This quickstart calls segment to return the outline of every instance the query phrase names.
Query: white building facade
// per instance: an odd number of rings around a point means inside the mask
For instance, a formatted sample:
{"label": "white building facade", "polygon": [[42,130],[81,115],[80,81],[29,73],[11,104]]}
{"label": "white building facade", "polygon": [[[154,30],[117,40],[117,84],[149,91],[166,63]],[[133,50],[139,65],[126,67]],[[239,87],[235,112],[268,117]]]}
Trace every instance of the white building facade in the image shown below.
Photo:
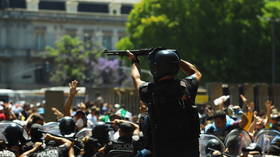
{"label": "white building facade", "polygon": [[56,40],[66,34],[77,37],[85,41],[89,41],[102,46],[105,49],[114,49],[116,42],[125,35],[125,24],[128,14],[133,7],[139,0],[1,0],[0,5],[0,88],[25,89],[36,88],[45,86],[44,72],[46,71],[47,65],[39,56],[45,52],[45,46],[53,46]]}

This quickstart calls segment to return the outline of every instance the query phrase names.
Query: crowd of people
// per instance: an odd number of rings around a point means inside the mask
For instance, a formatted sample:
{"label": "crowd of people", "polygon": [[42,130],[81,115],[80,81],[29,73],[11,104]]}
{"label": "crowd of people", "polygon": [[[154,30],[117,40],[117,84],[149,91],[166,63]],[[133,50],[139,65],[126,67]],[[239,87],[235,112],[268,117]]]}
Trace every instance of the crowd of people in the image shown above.
{"label": "crowd of people", "polygon": [[[136,141],[133,146],[125,148],[128,154],[134,152],[131,154],[149,154],[149,147],[146,142],[143,132],[147,132],[147,126],[145,126],[145,117],[147,114],[147,106],[141,103],[138,115],[133,115],[125,109],[125,105],[115,104],[109,104],[101,100],[90,103],[71,104],[77,92],[77,81],[70,82],[70,95],[65,104],[65,112],[57,109],[53,108],[54,113],[57,117],[60,133],[55,136],[50,133],[44,132],[44,125],[47,126],[40,106],[25,104],[13,104],[10,102],[1,102],[0,111],[0,115],[1,123],[6,124],[10,123],[12,128],[2,128],[3,134],[2,149],[10,147],[4,147],[4,145],[9,145],[13,146],[9,150],[19,156],[28,156],[33,152],[24,151],[29,149],[28,145],[34,145],[33,150],[41,153],[46,154],[43,150],[51,152],[43,147],[47,147],[42,143],[53,139],[61,142],[64,146],[58,149],[57,153],[66,155],[89,157],[91,156],[109,153],[111,149],[121,150],[121,146],[114,148],[110,144],[110,140],[118,140],[119,137],[127,136]],[[231,149],[226,150],[222,150],[222,146],[228,134],[235,129],[240,129],[247,132],[253,142],[256,136],[262,129],[280,131],[280,115],[277,109],[273,106],[271,101],[265,102],[265,111],[258,113],[255,109],[253,102],[248,102],[244,95],[240,95],[243,104],[241,108],[239,105],[233,105],[225,106],[225,102],[214,105],[197,105],[200,119],[200,128],[201,134],[209,134],[218,137],[211,140],[210,144],[205,143],[205,146],[212,144],[213,149],[208,150],[205,148],[206,154],[210,152],[218,154],[223,152],[233,153]],[[80,146],[74,148],[72,143],[74,139],[74,133],[84,129],[82,128],[90,128],[95,131],[102,130],[98,133],[92,132],[90,136],[86,136],[80,141]],[[280,155],[280,139],[276,138],[267,150],[267,154]],[[254,150],[254,153],[264,153],[259,145],[252,146],[248,145],[248,152]],[[12,130],[17,127],[20,128],[18,133]],[[237,147],[241,144],[240,141],[235,143]],[[22,136],[25,131],[28,138]],[[22,148],[15,148],[15,146],[22,146]],[[8,150],[3,153],[8,153]],[[246,150],[244,146],[243,151]]]}
{"label": "crowd of people", "polygon": [[[1,102],[0,111],[0,130],[2,131],[0,156],[21,156],[19,157],[32,156],[36,157],[43,156],[48,156],[52,157],[57,156],[72,156],[88,157],[97,156],[115,156],[119,154],[127,154],[127,156],[135,155],[139,156],[147,151],[144,148],[143,136],[139,126],[139,119],[145,112],[145,106],[141,106],[141,113],[138,115],[132,115],[132,113],[125,109],[125,106],[118,104],[109,104],[103,101],[102,98],[97,101],[89,103],[72,104],[73,101],[78,91],[77,87],[78,81],[73,81],[69,84],[70,86],[69,95],[64,105],[64,111],[60,111],[56,108],[52,108],[53,112],[57,118],[57,122],[46,122],[47,120],[41,111],[40,105],[19,104],[15,105],[10,102]],[[85,135],[77,137],[77,133],[85,131]]]}
{"label": "crowd of people", "polygon": [[[65,102],[63,111],[52,107],[53,114],[57,116],[57,121],[49,122],[44,116],[43,105],[15,104],[11,102],[1,102],[0,107],[0,157],[116,157],[156,157],[175,156],[206,157],[240,156],[244,157],[268,155],[280,156],[280,114],[271,101],[266,101],[264,111],[257,111],[253,102],[248,102],[245,95],[240,95],[243,105],[226,105],[226,99],[220,99],[213,104],[195,104],[194,101],[198,86],[198,83],[202,76],[195,66],[179,58],[177,51],[160,49],[150,55],[151,69],[155,82],[148,83],[141,80],[137,65],[137,60],[133,54],[128,51],[128,58],[132,61],[131,74],[135,87],[139,92],[140,99],[139,106],[139,112],[135,115],[128,111],[125,104],[108,104],[101,97],[96,101],[88,103],[72,104],[78,92],[78,81],[69,82],[69,95]],[[187,73],[187,77],[179,81],[174,79],[180,69]]]}

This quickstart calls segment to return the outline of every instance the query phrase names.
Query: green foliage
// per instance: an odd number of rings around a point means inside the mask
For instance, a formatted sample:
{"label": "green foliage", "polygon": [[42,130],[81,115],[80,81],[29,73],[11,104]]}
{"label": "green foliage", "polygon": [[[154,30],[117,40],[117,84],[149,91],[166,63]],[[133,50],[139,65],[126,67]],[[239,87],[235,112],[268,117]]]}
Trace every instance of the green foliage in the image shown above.
{"label": "green foliage", "polygon": [[50,47],[47,47],[48,54],[47,57],[53,59],[55,65],[52,71],[51,75],[50,80],[55,83],[61,83],[66,84],[73,80],[78,80],[82,83],[86,78],[86,70],[87,65],[86,62],[89,58],[94,59],[98,54],[99,53],[91,49],[86,49],[84,43],[80,40],[77,38],[73,38],[67,35],[65,36],[64,36],[55,43],[55,47],[54,48]]}
{"label": "green foliage", "polygon": [[196,64],[202,72],[204,77],[204,81],[244,82],[270,82],[271,70],[271,40],[270,27],[269,23],[262,19],[266,17],[280,17],[280,3],[276,1],[273,2],[264,0],[213,0],[209,1],[205,0],[174,0],[170,1],[160,0],[143,0],[136,5],[130,14],[128,19],[127,28],[128,36],[118,43],[118,48],[124,49],[158,47],[174,48],[178,50],[182,58]]}

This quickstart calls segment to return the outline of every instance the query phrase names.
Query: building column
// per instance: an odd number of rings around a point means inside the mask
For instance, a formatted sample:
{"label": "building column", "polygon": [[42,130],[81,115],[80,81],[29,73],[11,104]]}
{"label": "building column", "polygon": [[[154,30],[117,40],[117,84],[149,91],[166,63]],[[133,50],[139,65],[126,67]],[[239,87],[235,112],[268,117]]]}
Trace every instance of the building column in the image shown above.
{"label": "building column", "polygon": [[103,32],[99,30],[100,31],[98,31],[95,33],[96,37],[96,44],[100,46],[101,47],[103,47],[102,41],[103,39]]}
{"label": "building column", "polygon": [[27,8],[28,11],[38,11],[39,1],[40,0],[26,0]]}
{"label": "building column", "polygon": [[114,29],[112,33],[112,46],[114,50],[116,48],[116,44],[119,40],[119,37],[118,30]]}
{"label": "building column", "polygon": [[121,4],[119,3],[110,3],[109,6],[109,14],[112,15],[121,15]]}
{"label": "building column", "polygon": [[78,27],[76,32],[76,36],[80,39],[83,40],[84,38],[84,34],[82,29],[84,29],[82,27]]}
{"label": "building column", "polygon": [[213,101],[217,98],[218,98],[223,95],[222,83],[218,83],[214,82],[212,83],[208,83],[207,85],[207,89],[209,97],[209,100],[212,105],[213,103]]}
{"label": "building column", "polygon": [[229,84],[229,88],[230,100],[230,104],[235,105],[239,105],[239,96],[240,98],[239,94],[240,96],[239,91],[238,84]]}
{"label": "building column", "polygon": [[78,3],[77,1],[72,0],[68,0],[66,3],[66,12],[69,13],[77,13]]}

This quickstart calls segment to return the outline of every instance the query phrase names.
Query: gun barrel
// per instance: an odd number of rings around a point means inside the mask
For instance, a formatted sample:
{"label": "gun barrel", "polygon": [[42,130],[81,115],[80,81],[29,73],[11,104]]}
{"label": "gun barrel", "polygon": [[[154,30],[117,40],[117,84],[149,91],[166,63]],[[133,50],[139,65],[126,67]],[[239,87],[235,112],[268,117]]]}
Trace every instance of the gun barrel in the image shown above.
{"label": "gun barrel", "polygon": [[[127,56],[127,51],[125,50],[105,50],[104,53],[108,55],[116,55],[123,56]],[[138,50],[129,50],[130,52],[137,56],[142,56],[147,55],[154,49],[140,49]]]}
{"label": "gun barrel", "polygon": [[127,54],[128,53],[124,50],[106,50],[103,52],[107,55],[113,55],[126,56]]}

